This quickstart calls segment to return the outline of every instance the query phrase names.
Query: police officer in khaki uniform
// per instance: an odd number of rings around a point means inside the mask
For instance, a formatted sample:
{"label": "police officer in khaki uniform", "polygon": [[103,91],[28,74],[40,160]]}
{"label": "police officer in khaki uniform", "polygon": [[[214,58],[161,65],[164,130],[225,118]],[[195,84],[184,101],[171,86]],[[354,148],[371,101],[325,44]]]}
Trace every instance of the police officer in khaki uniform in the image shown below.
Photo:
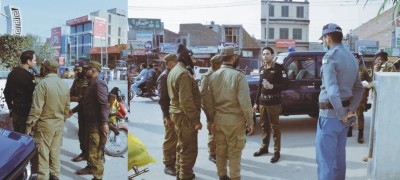
{"label": "police officer in khaki uniform", "polygon": [[68,85],[57,76],[58,64],[55,60],[45,60],[42,65],[41,71],[40,73],[43,78],[37,85],[34,92],[32,106],[27,121],[26,134],[30,134],[32,133],[35,140],[38,152],[35,158],[38,164],[31,164],[35,167],[38,167],[38,180],[47,180],[49,179],[54,180],[59,179],[60,171],[60,162],[59,157],[62,144],[62,140],[65,120],[68,118],[70,103]]}
{"label": "police officer in khaki uniform", "polygon": [[[80,63],[75,64],[75,70],[74,68],[75,74],[76,76],[70,89],[70,101],[73,102],[80,102],[84,99],[85,91],[88,85],[89,79],[85,77],[86,70],[87,66],[84,62],[80,62]],[[87,153],[85,139],[87,133],[85,132],[86,128],[84,124],[85,122],[83,115],[83,111],[79,111],[78,114],[78,134],[81,152],[78,156],[72,159],[72,161],[77,162],[88,159],[87,158]],[[75,107],[72,111],[74,114],[77,110]]]}
{"label": "police officer in khaki uniform", "polygon": [[262,50],[262,59],[264,66],[261,67],[260,72],[260,78],[256,97],[255,104],[253,107],[253,112],[256,112],[259,107],[260,117],[262,121],[263,135],[262,134],[263,142],[262,147],[252,155],[256,156],[260,156],[263,154],[268,153],[268,148],[270,139],[271,129],[273,134],[274,146],[274,155],[270,161],[271,163],[275,163],[280,159],[281,139],[281,134],[279,126],[279,115],[282,113],[281,98],[280,92],[287,87],[287,76],[283,66],[274,62],[273,60],[274,50],[270,47],[264,47]]}
{"label": "police officer in khaki uniform", "polygon": [[95,61],[91,61],[88,65],[86,73],[86,77],[90,79],[88,87],[86,89],[84,98],[82,102],[78,104],[77,111],[83,110],[84,119],[87,121],[87,146],[88,158],[87,160],[88,164],[85,168],[81,169],[76,172],[78,175],[93,174],[94,178],[92,179],[95,180],[102,179],[104,170],[104,148],[106,136],[109,130],[108,124],[108,120],[110,107],[108,101],[108,90],[107,83],[103,80],[99,79],[98,77],[101,71],[101,65]]}
{"label": "police officer in khaki uniform", "polygon": [[[370,84],[368,84],[372,82],[372,78],[371,77],[368,73],[368,68],[364,67],[359,55],[355,55],[356,60],[358,61],[359,67],[359,73],[361,82],[363,82],[363,89],[364,87],[363,97],[358,107],[356,112],[358,119],[358,131],[359,129],[358,137],[358,141],[361,145],[364,141],[364,117],[364,113],[368,99]],[[352,127],[350,127],[347,136],[350,137],[352,136]]]}
{"label": "police officer in khaki uniform", "polygon": [[175,163],[176,159],[176,155],[177,137],[171,117],[169,112],[170,100],[168,93],[167,80],[168,75],[170,71],[177,63],[177,56],[174,54],[169,54],[164,57],[165,65],[166,63],[166,69],[158,77],[157,83],[157,87],[159,95],[159,104],[163,113],[163,117],[165,130],[165,134],[163,146],[163,162],[165,166],[164,173],[175,176],[176,174]]}
{"label": "police officer in khaki uniform", "polygon": [[203,127],[200,121],[201,103],[201,97],[197,83],[194,79],[192,74],[194,65],[186,47],[180,44],[178,48],[178,63],[170,72],[167,79],[168,93],[171,100],[170,103],[170,115],[178,138],[177,149],[176,169],[179,174],[177,174],[177,179],[194,179],[195,175],[193,172],[193,167],[196,161],[198,150],[198,131]]}
{"label": "police officer in khaki uniform", "polygon": [[382,51],[375,55],[375,60],[377,63],[374,67],[374,72],[396,72],[396,69],[392,62],[389,62],[388,59],[388,54],[386,52],[382,52]]}
{"label": "police officer in khaki uniform", "polygon": [[[218,175],[221,180],[240,180],[240,165],[242,150],[244,149],[246,137],[245,130],[246,125],[248,125],[249,134],[253,133],[254,126],[252,118],[253,116],[251,108],[251,103],[249,95],[249,89],[246,78],[244,73],[235,68],[238,64],[238,60],[234,53],[235,49],[232,47],[227,47],[222,50],[221,55],[223,63],[220,69],[213,73],[210,78],[209,85],[210,102],[206,104],[206,108],[210,115],[208,120],[212,122],[212,128],[216,145],[216,154]],[[229,161],[230,179],[227,175],[227,165]]]}
{"label": "police officer in khaki uniform", "polygon": [[208,139],[209,160],[215,163],[216,163],[216,157],[215,148],[216,150],[214,136],[211,130],[211,126],[212,124],[211,119],[211,115],[207,108],[206,104],[209,103],[210,99],[209,94],[208,96],[209,90],[209,79],[212,73],[213,73],[219,69],[221,69],[220,68],[222,64],[222,59],[220,55],[215,55],[210,59],[211,65],[210,69],[202,76],[201,82],[201,86],[200,90],[202,98],[202,108],[207,118]]}

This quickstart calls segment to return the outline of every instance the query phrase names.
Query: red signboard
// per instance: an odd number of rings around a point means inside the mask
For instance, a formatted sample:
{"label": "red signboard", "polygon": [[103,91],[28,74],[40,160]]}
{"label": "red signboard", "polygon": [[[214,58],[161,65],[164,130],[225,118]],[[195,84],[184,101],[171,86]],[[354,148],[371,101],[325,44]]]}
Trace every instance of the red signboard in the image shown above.
{"label": "red signboard", "polygon": [[280,48],[296,47],[296,43],[294,39],[276,39],[275,43],[275,47]]}
{"label": "red signboard", "polygon": [[57,28],[53,28],[51,31],[51,43],[53,47],[60,46],[61,46],[61,27],[55,27]]}
{"label": "red signboard", "polygon": [[107,20],[99,18],[96,17],[94,20],[94,27],[93,31],[94,37],[95,38],[105,39],[108,27],[107,24]]}
{"label": "red signboard", "polygon": [[66,21],[66,25],[73,25],[85,22],[89,20],[89,18],[87,14],[86,16],[84,16],[77,18]]}

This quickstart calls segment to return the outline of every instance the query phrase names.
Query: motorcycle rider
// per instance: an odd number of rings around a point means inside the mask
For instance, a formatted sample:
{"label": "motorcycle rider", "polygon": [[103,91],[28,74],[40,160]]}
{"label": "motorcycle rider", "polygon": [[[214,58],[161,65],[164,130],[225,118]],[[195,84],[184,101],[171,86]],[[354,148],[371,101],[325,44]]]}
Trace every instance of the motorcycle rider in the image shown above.
{"label": "motorcycle rider", "polygon": [[[133,84],[131,89],[135,92],[137,96],[141,95],[142,94],[142,90],[140,89],[139,88],[140,85],[144,83],[146,83],[146,82],[148,78],[148,69],[145,67],[147,67],[145,63],[142,63],[140,66],[141,71],[139,75],[135,78],[135,83]],[[138,80],[139,79],[141,80]]]}

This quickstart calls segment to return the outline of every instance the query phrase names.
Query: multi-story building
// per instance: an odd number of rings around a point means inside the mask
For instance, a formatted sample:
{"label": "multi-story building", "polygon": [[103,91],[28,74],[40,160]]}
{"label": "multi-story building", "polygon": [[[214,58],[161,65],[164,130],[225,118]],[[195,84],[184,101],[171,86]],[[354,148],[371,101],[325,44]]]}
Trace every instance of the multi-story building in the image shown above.
{"label": "multi-story building", "polygon": [[273,47],[278,52],[283,52],[288,51],[288,47],[293,47],[299,50],[308,50],[309,34],[309,26],[310,22],[309,17],[309,4],[308,0],[301,2],[289,0],[279,1],[261,0],[261,45]]}
{"label": "multi-story building", "polygon": [[82,59],[89,60],[95,60],[99,62],[104,66],[115,65],[116,60],[120,59],[121,51],[126,49],[128,24],[125,10],[113,9],[105,11],[101,10],[93,12],[87,15],[66,21],[66,25],[69,26],[68,45],[66,56],[72,64]]}

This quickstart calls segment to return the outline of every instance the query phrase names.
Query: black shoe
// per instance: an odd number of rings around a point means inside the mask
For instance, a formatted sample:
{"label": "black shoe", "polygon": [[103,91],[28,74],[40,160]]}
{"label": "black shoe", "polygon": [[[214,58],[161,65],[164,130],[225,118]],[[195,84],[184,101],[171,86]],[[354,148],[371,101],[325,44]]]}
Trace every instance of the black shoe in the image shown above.
{"label": "black shoe", "polygon": [[209,158],[210,161],[216,164],[216,155],[210,155]]}
{"label": "black shoe", "polygon": [[76,157],[71,160],[74,162],[78,162],[82,161],[87,160],[85,155],[83,155],[82,153]]}
{"label": "black shoe", "polygon": [[91,167],[87,166],[84,168],[76,171],[77,176],[78,175],[86,175],[93,174],[93,171]]}
{"label": "black shoe", "polygon": [[60,179],[56,176],[52,175],[51,174],[49,180],[58,180]]}
{"label": "black shoe", "polygon": [[195,179],[195,174],[193,174],[192,177],[184,179],[182,179],[177,176],[177,180],[191,180]]}
{"label": "black shoe", "polygon": [[267,154],[268,153],[268,149],[266,149],[260,148],[258,151],[253,154],[253,156],[257,157],[263,155],[263,154]]}
{"label": "black shoe", "polygon": [[218,179],[222,180],[232,180],[227,176],[223,176]]}
{"label": "black shoe", "polygon": [[177,173],[176,172],[175,168],[174,168],[170,166],[166,166],[164,169],[164,173],[167,174],[174,176],[176,176]]}
{"label": "black shoe", "polygon": [[277,162],[280,158],[280,152],[275,152],[273,157],[272,157],[270,162],[273,163]]}
{"label": "black shoe", "polygon": [[348,134],[347,132],[347,137],[352,137],[352,127],[349,127]]}
{"label": "black shoe", "polygon": [[93,180],[101,180],[103,179],[99,179],[94,177],[95,178],[90,179]]}
{"label": "black shoe", "polygon": [[364,143],[363,132],[363,130],[359,130],[358,138],[358,142],[361,144]]}

